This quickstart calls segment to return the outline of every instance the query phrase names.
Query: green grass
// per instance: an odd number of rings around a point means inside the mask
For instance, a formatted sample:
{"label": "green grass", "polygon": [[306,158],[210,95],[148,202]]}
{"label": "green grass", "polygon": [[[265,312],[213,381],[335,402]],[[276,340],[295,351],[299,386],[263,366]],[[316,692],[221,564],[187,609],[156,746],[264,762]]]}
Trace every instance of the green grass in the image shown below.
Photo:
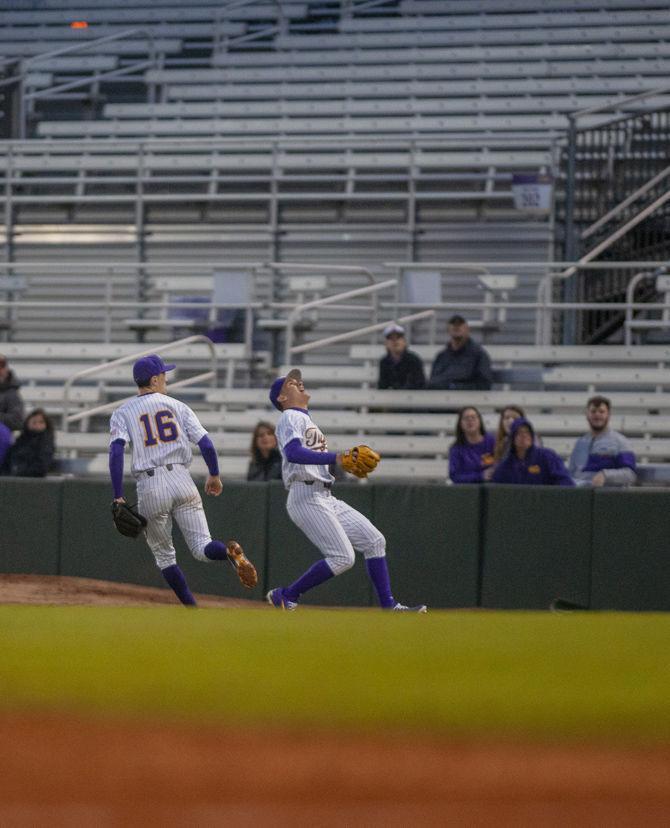
{"label": "green grass", "polygon": [[668,742],[670,738],[670,615],[590,613],[431,612],[426,616],[395,616],[378,612],[311,610],[288,613],[258,610],[188,611],[177,608],[134,609],[0,606],[0,710],[32,709],[98,711],[164,718],[291,727],[306,725],[383,731],[402,730],[469,736],[493,734],[512,738],[591,739],[607,741]]}

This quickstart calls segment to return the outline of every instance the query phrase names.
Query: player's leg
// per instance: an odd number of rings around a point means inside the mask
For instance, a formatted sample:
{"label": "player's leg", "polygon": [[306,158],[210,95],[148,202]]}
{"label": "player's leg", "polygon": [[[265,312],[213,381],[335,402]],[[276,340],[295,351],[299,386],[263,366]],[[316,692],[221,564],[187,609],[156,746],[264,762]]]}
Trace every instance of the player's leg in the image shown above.
{"label": "player's leg", "polygon": [[[200,495],[195,484],[186,469],[174,469],[175,476],[172,480],[179,494],[180,499],[173,511],[174,516],[193,556],[200,561],[228,561],[238,571],[244,568],[255,569],[244,553],[241,546],[237,541],[230,540],[227,544],[217,539],[212,539]],[[246,584],[245,580],[240,576],[242,581]]]}
{"label": "player's leg", "polygon": [[176,560],[176,553],[172,538],[172,516],[170,512],[171,502],[169,495],[161,484],[153,485],[153,478],[138,481],[138,509],[147,519],[146,539],[164,579],[173,590],[183,605],[195,606],[196,602],[189,588],[184,575]]}
{"label": "player's leg", "polygon": [[267,596],[268,601],[276,606],[294,610],[301,595],[351,567],[355,561],[354,551],[332,508],[332,497],[329,492],[320,487],[310,486],[297,482],[290,487],[287,503],[287,511],[292,521],[297,525],[324,556],[324,560],[318,561],[314,564],[294,582],[287,587],[272,589]]}
{"label": "player's leg", "polygon": [[386,556],[386,542],[384,536],[367,517],[343,501],[333,497],[333,508],[342,527],[355,550],[362,552],[365,558],[366,569],[369,577],[375,589],[381,608],[405,611],[426,612],[425,606],[409,607],[399,603],[394,597],[392,592]]}

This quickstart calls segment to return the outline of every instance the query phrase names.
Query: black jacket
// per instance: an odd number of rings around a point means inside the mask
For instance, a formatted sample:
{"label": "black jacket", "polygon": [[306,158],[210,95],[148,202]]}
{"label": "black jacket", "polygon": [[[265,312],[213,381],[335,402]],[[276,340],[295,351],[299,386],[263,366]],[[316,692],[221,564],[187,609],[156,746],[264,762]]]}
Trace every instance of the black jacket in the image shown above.
{"label": "black jacket", "polygon": [[54,457],[54,445],[53,436],[47,431],[38,432],[24,431],[18,437],[9,452],[9,473],[14,476],[27,477],[45,477],[49,469]]}
{"label": "black jacket", "polygon": [[260,458],[257,460],[251,460],[248,467],[247,476],[247,481],[265,481],[278,479],[282,480],[282,459],[279,450],[275,448],[271,450],[267,458]]}
{"label": "black jacket", "polygon": [[418,355],[406,349],[397,363],[389,353],[379,361],[378,389],[407,389],[407,390],[424,388],[426,383],[423,362]]}
{"label": "black jacket", "polygon": [[460,349],[456,350],[449,345],[435,357],[428,386],[432,389],[455,390],[489,390],[492,385],[492,374],[490,358],[486,350],[471,339],[466,342]]}
{"label": "black jacket", "polygon": [[0,422],[7,426],[10,430],[15,431],[22,428],[24,417],[24,408],[23,401],[19,392],[20,383],[11,369],[5,382],[0,382]]}

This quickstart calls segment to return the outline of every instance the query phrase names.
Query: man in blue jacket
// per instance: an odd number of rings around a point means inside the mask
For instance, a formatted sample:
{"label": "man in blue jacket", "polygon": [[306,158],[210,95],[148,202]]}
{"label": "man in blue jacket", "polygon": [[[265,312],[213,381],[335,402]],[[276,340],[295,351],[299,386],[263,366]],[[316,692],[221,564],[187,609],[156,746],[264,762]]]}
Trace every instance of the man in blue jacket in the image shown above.
{"label": "man in blue jacket", "polygon": [[571,486],[575,485],[559,455],[555,451],[534,444],[534,431],[530,422],[524,418],[517,418],[512,424],[510,434],[510,452],[495,469],[492,478],[493,483],[537,485],[550,485]]}
{"label": "man in blue jacket", "polygon": [[577,439],[571,455],[568,468],[577,485],[605,486],[620,487],[633,485],[637,480],[635,455],[628,441],[624,435],[609,428],[611,409],[611,401],[603,396],[597,395],[588,400],[586,408],[586,416],[591,431]]}

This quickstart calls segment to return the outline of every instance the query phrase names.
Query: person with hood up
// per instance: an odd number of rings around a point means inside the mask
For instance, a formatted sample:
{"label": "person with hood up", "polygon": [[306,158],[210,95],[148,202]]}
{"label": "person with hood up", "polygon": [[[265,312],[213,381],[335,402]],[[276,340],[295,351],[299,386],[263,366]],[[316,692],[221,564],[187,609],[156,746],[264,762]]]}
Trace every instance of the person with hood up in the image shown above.
{"label": "person with hood up", "polygon": [[551,449],[535,445],[535,438],[533,426],[526,418],[521,417],[514,420],[510,429],[511,445],[509,454],[502,460],[493,473],[492,482],[510,484],[575,486],[575,484],[568,472],[563,461],[557,453]]}
{"label": "person with hood up", "polygon": [[11,431],[16,431],[22,428],[24,416],[24,405],[19,390],[20,384],[14,373],[10,368],[8,360],[4,355],[0,353],[0,423],[6,426]]}
{"label": "person with hood up", "polygon": [[39,408],[31,412],[25,420],[22,431],[9,451],[9,473],[14,476],[25,477],[45,477],[53,461],[55,451],[53,423],[44,410]]}

